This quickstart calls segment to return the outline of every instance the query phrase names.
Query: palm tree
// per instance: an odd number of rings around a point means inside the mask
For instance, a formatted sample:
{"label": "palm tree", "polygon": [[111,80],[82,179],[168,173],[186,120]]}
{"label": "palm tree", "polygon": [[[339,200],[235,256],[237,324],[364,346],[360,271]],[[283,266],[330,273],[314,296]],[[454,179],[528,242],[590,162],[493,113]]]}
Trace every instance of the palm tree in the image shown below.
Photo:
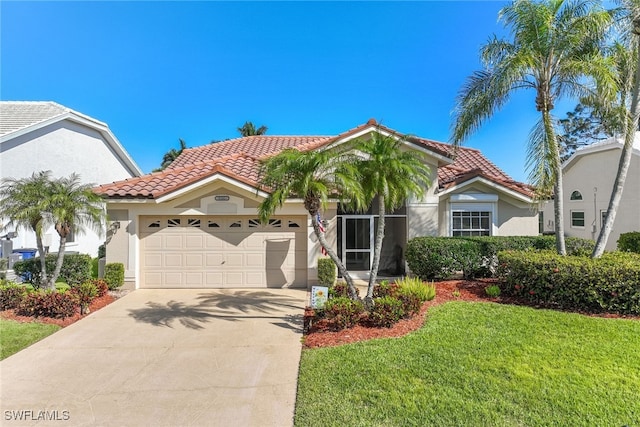
{"label": "palm tree", "polygon": [[246,121],[243,126],[237,128],[238,131],[243,137],[259,135],[263,135],[267,132],[268,128],[263,125],[258,128],[256,128],[254,124],[250,121]]}
{"label": "palm tree", "polygon": [[163,170],[169,166],[186,148],[186,142],[181,138],[179,138],[180,148],[176,149],[172,148],[168,152],[164,154],[161,164],[159,168],[153,170],[153,172],[158,172]]}
{"label": "palm tree", "polygon": [[357,170],[353,166],[353,159],[348,154],[329,151],[310,151],[302,152],[292,148],[285,150],[273,157],[266,159],[261,165],[261,184],[270,193],[258,207],[259,214],[261,221],[266,222],[290,197],[298,197],[304,199],[304,206],[310,215],[314,232],[323,248],[336,265],[341,275],[348,285],[350,297],[354,300],[358,298],[356,288],[352,279],[343,263],[328,243],[318,221],[319,212],[326,207],[330,198],[340,198],[347,194],[357,199],[359,186]]}
{"label": "palm tree", "polygon": [[621,116],[624,124],[624,142],[612,191],[610,198],[604,223],[601,229],[591,258],[598,258],[603,254],[612,229],[620,202],[631,161],[634,141],[640,117],[640,3],[636,0],[621,0],[622,8],[616,12],[621,12],[622,36],[626,46],[619,44],[614,45],[614,51],[616,55],[617,73],[620,91],[619,97],[620,103],[623,107]]}
{"label": "palm tree", "polygon": [[102,198],[92,191],[92,184],[81,184],[79,175],[75,174],[52,181],[50,185],[50,194],[48,204],[48,211],[44,213],[47,221],[53,224],[60,238],[58,253],[55,269],[48,282],[48,287],[55,288],[55,282],[59,275],[62,266],[67,238],[71,232],[81,233],[89,227],[100,234],[103,230],[106,214]]}
{"label": "palm tree", "polygon": [[598,2],[590,0],[545,0],[538,2],[527,0],[515,0],[500,11],[499,19],[511,30],[513,41],[493,37],[480,51],[484,69],[473,74],[464,85],[458,97],[451,142],[458,146],[509,100],[510,95],[520,89],[532,89],[536,92],[535,104],[541,118],[532,131],[528,147],[527,167],[530,171],[529,178],[537,189],[539,197],[550,194],[553,188],[554,200],[556,245],[559,254],[565,255],[563,202],[560,148],[555,128],[557,121],[550,115],[557,100],[566,95],[582,97],[589,95],[589,88],[585,85],[584,78],[589,77],[597,81],[599,89],[611,93],[615,92],[615,84],[611,76],[609,64],[600,53],[600,46],[611,21],[610,15],[600,7]]}
{"label": "palm tree", "polygon": [[42,237],[47,225],[45,213],[48,209],[48,204],[50,193],[51,171],[33,172],[31,177],[20,179],[7,178],[3,180],[3,184],[0,190],[0,216],[10,221],[3,228],[12,227],[16,229],[21,228],[32,230],[35,234],[37,247],[39,254],[41,269],[40,283],[36,284],[38,287],[46,285],[47,276],[45,258],[45,252]]}
{"label": "palm tree", "polygon": [[386,136],[374,131],[369,139],[361,139],[356,143],[355,150],[363,155],[355,165],[361,176],[365,204],[370,205],[377,198],[379,217],[374,247],[374,252],[365,302],[368,306],[372,305],[374,287],[379,267],[381,250],[385,232],[385,216],[387,211],[392,211],[401,207],[407,199],[413,195],[422,198],[430,184],[430,169],[425,163],[424,157],[416,151],[404,151],[401,147],[407,138],[392,134]]}

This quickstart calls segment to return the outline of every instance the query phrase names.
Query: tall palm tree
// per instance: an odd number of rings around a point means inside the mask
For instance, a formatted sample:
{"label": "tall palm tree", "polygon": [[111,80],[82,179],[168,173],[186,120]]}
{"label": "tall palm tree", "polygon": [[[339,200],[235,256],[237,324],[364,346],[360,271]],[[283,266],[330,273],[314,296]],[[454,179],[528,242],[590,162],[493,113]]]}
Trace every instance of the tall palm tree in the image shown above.
{"label": "tall palm tree", "polygon": [[11,227],[17,229],[22,228],[33,231],[36,237],[36,243],[39,254],[41,269],[40,283],[36,286],[46,286],[46,280],[47,276],[45,258],[45,253],[42,238],[47,225],[45,213],[49,208],[48,203],[50,196],[51,171],[34,172],[30,177],[21,179],[5,178],[0,189],[0,217],[9,219],[4,228]]}
{"label": "tall palm tree", "polygon": [[81,184],[79,175],[74,173],[67,177],[60,178],[51,182],[50,198],[48,204],[48,210],[45,214],[47,221],[53,224],[60,238],[58,253],[55,269],[48,282],[48,287],[55,288],[55,282],[59,275],[62,266],[67,238],[71,232],[76,233],[81,233],[89,227],[98,233],[102,233],[106,216],[103,199],[92,191],[92,184]]}
{"label": "tall palm tree", "polygon": [[243,126],[237,128],[238,131],[243,137],[259,135],[264,135],[268,130],[267,126],[263,125],[257,128],[255,126],[252,122],[246,121]]}
{"label": "tall palm tree", "polygon": [[612,191],[610,198],[604,223],[601,229],[593,252],[591,257],[598,258],[603,254],[614,223],[618,208],[621,200],[625,182],[631,162],[634,141],[640,118],[640,1],[636,0],[620,0],[622,7],[617,11],[622,30],[622,40],[626,43],[614,45],[614,56],[617,60],[617,75],[619,83],[619,101],[623,108],[621,116],[624,124],[624,142]]}
{"label": "tall palm tree", "polygon": [[270,193],[258,207],[260,219],[265,223],[290,197],[298,197],[304,199],[304,206],[310,215],[314,232],[319,242],[329,256],[333,260],[349,289],[349,294],[352,299],[358,299],[357,291],[352,278],[341,260],[333,249],[328,243],[318,221],[320,211],[326,207],[330,198],[340,198],[347,194],[355,199],[360,195],[357,169],[353,168],[354,162],[350,155],[327,150],[302,152],[292,148],[285,150],[273,157],[266,159],[261,165],[261,183]]}
{"label": "tall palm tree", "polygon": [[186,142],[181,138],[179,138],[180,149],[172,148],[164,154],[161,164],[159,168],[153,170],[153,172],[158,172],[168,167],[173,161],[177,159],[182,152],[186,149]]}
{"label": "tall palm tree", "polygon": [[451,142],[457,145],[467,138],[508,101],[512,94],[521,89],[531,89],[535,91],[535,106],[541,117],[530,135],[527,165],[530,180],[537,189],[540,197],[547,195],[553,190],[554,200],[556,245],[559,254],[565,255],[563,202],[560,148],[555,127],[557,121],[550,115],[557,100],[566,95],[581,97],[589,95],[589,87],[585,85],[584,77],[589,77],[597,81],[599,89],[611,93],[615,92],[615,82],[611,76],[609,63],[601,53],[600,48],[612,17],[599,6],[599,2],[588,0],[545,0],[538,2],[530,0],[515,0],[500,11],[499,19],[511,30],[512,41],[493,37],[481,50],[481,58],[485,69],[476,72],[468,79],[458,96]]}
{"label": "tall palm tree", "polygon": [[360,174],[365,204],[370,205],[377,199],[379,217],[374,247],[374,252],[365,302],[368,306],[372,305],[373,291],[378,272],[381,252],[385,231],[385,216],[387,211],[392,211],[401,207],[409,197],[414,196],[420,198],[424,196],[430,184],[430,169],[425,162],[424,156],[413,150],[402,150],[402,146],[407,137],[392,134],[384,135],[378,131],[371,134],[369,139],[360,139],[355,146],[355,150],[362,155],[355,165]]}

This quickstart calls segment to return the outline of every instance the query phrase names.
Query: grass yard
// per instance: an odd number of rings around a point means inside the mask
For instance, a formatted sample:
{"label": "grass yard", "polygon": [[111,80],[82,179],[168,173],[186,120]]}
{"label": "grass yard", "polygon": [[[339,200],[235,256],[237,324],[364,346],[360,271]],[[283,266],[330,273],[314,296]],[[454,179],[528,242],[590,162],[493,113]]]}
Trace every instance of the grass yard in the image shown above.
{"label": "grass yard", "polygon": [[12,320],[0,319],[0,360],[4,359],[10,356],[53,333],[60,329],[60,326],[35,322],[25,323],[20,323]]}
{"label": "grass yard", "polygon": [[431,308],[423,328],[403,338],[376,340],[338,347],[307,350],[302,353],[295,420],[295,426],[624,426],[640,426],[640,321],[594,318],[576,314],[489,303],[451,302]]}

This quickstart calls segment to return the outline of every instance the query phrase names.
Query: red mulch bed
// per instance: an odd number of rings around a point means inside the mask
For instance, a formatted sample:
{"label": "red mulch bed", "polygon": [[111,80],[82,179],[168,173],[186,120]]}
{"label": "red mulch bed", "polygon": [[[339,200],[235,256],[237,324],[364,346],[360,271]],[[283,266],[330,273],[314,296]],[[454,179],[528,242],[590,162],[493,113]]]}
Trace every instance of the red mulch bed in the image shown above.
{"label": "red mulch bed", "polygon": [[[339,331],[328,330],[326,323],[318,322],[310,327],[304,339],[304,346],[308,348],[328,347],[378,338],[387,338],[400,337],[418,329],[424,324],[425,317],[429,308],[452,300],[493,302],[509,304],[528,305],[528,303],[514,298],[504,297],[491,298],[486,293],[485,288],[490,285],[496,283],[496,279],[482,279],[477,281],[455,280],[436,282],[436,296],[433,300],[424,303],[419,313],[412,318],[402,320],[390,328],[375,328],[358,325],[352,328]],[[585,315],[610,318],[622,318],[640,320],[640,316],[625,316],[611,313],[589,314]],[[308,309],[305,313],[305,320],[313,314],[312,310]],[[454,291],[458,291],[460,296],[454,296]]]}
{"label": "red mulch bed", "polygon": [[[65,327],[87,316],[89,314],[81,315],[79,309],[74,316],[61,319],[56,318],[42,317],[20,316],[15,314],[15,310],[11,309],[11,310],[0,311],[0,318],[18,321],[18,322],[25,323],[37,321],[41,323],[54,324],[63,327]],[[113,302],[116,298],[109,294],[107,294],[93,300],[89,308],[91,313]]]}

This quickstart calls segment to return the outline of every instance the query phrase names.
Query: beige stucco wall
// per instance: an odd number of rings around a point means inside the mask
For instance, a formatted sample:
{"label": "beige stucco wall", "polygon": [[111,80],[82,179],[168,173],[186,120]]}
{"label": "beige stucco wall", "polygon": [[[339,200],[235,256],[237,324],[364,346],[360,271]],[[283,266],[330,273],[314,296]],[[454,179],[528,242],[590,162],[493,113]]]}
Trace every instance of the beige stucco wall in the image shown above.
{"label": "beige stucco wall", "polygon": [[457,191],[449,193],[441,197],[438,212],[439,223],[438,232],[440,236],[451,236],[450,214],[452,207],[451,197],[455,195],[468,195],[472,197],[477,194],[481,197],[485,195],[489,196],[493,195],[498,197],[497,201],[471,201],[459,202],[467,207],[479,206],[492,212],[496,217],[492,217],[493,225],[492,234],[498,236],[514,236],[537,235],[539,231],[538,220],[538,209],[527,202],[519,199],[510,194],[498,190],[483,183],[475,183]]}
{"label": "beige stucco wall", "polygon": [[[67,177],[73,173],[79,174],[82,183],[96,185],[121,180],[135,176],[135,172],[129,169],[114,153],[101,133],[89,127],[65,120],[19,136],[3,142],[0,154],[0,178],[24,178],[30,176],[35,172],[50,170],[54,178]],[[67,251],[75,251],[97,256],[98,246],[104,242],[105,234],[89,230],[83,234],[76,234],[75,242],[68,243],[66,247]],[[14,248],[29,247],[36,247],[35,236],[32,232],[20,229],[14,243]],[[44,241],[53,253],[58,250],[59,236],[52,227],[44,233]]]}
{"label": "beige stucco wall", "polygon": [[[578,157],[564,169],[564,194],[565,232],[567,236],[578,237],[596,240],[602,227],[600,217],[602,211],[606,211],[615,179],[621,151],[620,149],[610,149],[605,151],[586,153]],[[629,169],[621,201],[617,213],[613,229],[606,246],[606,250],[615,250],[617,246],[617,241],[621,233],[640,230],[640,156],[636,150]],[[571,222],[571,211],[585,211],[585,227],[572,227]],[[549,202],[550,206],[545,208],[545,228],[553,218],[553,206]],[[569,200],[573,191],[579,191],[582,195],[583,200],[579,201]]]}
{"label": "beige stucco wall", "polygon": [[539,234],[538,213],[537,208],[533,206],[524,205],[520,202],[517,206],[502,199],[498,201],[498,235],[503,236],[534,236]]}

